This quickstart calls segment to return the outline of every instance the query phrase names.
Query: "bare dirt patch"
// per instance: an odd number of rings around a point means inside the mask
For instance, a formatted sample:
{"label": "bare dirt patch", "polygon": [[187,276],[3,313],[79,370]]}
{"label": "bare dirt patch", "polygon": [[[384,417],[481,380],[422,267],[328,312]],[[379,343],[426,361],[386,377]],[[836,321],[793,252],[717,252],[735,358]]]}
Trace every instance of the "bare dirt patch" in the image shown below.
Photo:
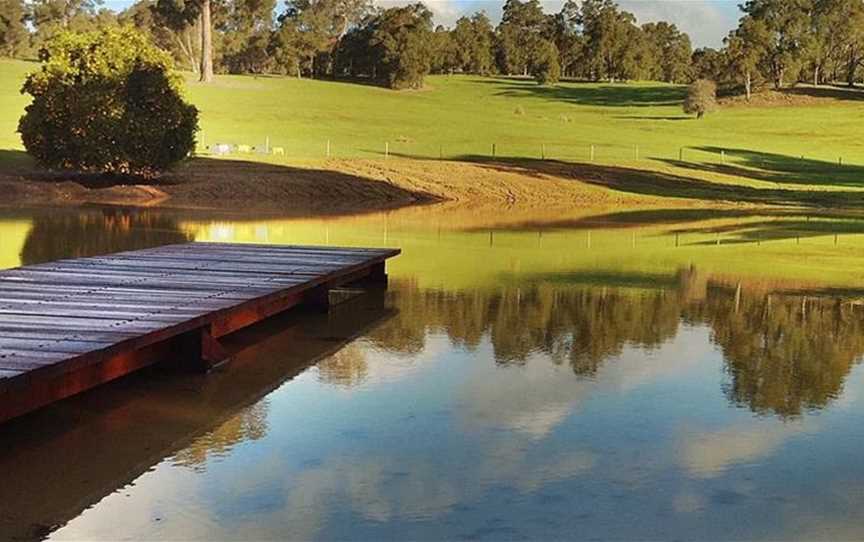
{"label": "bare dirt patch", "polygon": [[387,160],[325,160],[291,165],[216,159],[195,159],[151,185],[135,184],[119,184],[112,186],[78,177],[60,177],[34,173],[0,174],[0,188],[5,203],[70,204],[93,203],[194,208],[339,214],[380,210],[445,201],[537,206],[578,206],[651,204],[663,198],[613,191],[581,182],[569,171],[494,167],[490,164],[395,158]]}

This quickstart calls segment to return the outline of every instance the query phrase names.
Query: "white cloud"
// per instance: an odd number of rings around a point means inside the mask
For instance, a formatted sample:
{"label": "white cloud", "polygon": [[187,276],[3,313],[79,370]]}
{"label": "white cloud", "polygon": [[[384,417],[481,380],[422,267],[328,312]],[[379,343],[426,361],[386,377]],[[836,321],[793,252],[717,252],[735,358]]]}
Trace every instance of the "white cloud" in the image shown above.
{"label": "white cloud", "polygon": [[724,38],[728,32],[737,26],[738,12],[734,2],[724,1],[684,0],[621,0],[620,4],[622,8],[633,13],[637,17],[639,24],[662,20],[674,23],[682,30],[690,35],[694,47],[708,46],[715,47],[720,47]]}

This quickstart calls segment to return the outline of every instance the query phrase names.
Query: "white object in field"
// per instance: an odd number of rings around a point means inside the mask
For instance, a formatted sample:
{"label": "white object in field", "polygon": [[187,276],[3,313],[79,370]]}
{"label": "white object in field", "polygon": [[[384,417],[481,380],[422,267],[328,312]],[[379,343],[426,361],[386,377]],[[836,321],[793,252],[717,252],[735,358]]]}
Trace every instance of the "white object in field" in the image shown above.
{"label": "white object in field", "polygon": [[240,153],[251,153],[253,148],[249,145],[238,145],[237,148],[237,152]]}
{"label": "white object in field", "polygon": [[229,154],[231,151],[231,144],[220,143],[213,146],[213,154],[221,155],[224,154]]}
{"label": "white object in field", "polygon": [[272,147],[272,154],[275,155],[279,155],[284,156],[285,152],[283,147]]}

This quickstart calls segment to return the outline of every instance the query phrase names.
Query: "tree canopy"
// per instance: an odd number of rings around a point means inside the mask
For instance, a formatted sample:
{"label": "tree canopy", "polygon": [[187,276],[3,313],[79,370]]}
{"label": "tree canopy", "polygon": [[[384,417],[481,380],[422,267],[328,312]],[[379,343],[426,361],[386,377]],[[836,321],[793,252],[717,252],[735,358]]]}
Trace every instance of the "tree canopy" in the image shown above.
{"label": "tree canopy", "polygon": [[41,165],[54,169],[151,177],[184,158],[194,149],[198,118],[197,109],[183,100],[180,94],[180,79],[171,72],[171,59],[167,54],[150,44],[143,35],[130,27],[81,33],[59,32],[40,51],[41,69],[29,75],[21,90],[33,97],[18,125],[25,148]]}
{"label": "tree canopy", "polygon": [[282,74],[303,77],[337,77],[366,78],[393,87],[419,87],[426,73],[504,74],[551,82],[558,78],[537,75],[559,71],[561,77],[612,82],[642,79],[684,84],[700,79],[715,80],[722,92],[742,92],[748,96],[759,87],[779,88],[805,82],[817,85],[838,80],[853,85],[861,80],[864,61],[864,0],[745,0],[737,27],[729,33],[722,48],[693,50],[690,37],[669,21],[641,22],[613,0],[566,0],[557,12],[547,12],[539,0],[503,0],[501,21],[496,26],[483,11],[459,18],[451,28],[435,24],[430,10],[421,4],[383,8],[368,0],[287,0],[279,6],[276,0],[139,0],[119,14],[104,9],[99,0],[0,0],[0,56],[30,56],[59,31],[87,31],[130,23],[184,67],[198,73],[201,81],[210,81],[213,72]]}

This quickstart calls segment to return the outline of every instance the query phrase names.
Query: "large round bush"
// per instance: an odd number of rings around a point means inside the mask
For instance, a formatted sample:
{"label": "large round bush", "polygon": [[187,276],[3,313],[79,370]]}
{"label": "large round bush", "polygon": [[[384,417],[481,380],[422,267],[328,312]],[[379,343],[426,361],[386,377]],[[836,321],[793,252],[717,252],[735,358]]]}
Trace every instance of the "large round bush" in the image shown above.
{"label": "large round bush", "polygon": [[27,77],[22,90],[33,98],[18,126],[25,148],[43,166],[55,169],[152,177],[187,156],[194,150],[198,119],[197,109],[184,101],[180,93],[181,79],[171,72],[171,58],[134,29],[127,27],[84,33],[61,33],[40,51],[41,69]]}

